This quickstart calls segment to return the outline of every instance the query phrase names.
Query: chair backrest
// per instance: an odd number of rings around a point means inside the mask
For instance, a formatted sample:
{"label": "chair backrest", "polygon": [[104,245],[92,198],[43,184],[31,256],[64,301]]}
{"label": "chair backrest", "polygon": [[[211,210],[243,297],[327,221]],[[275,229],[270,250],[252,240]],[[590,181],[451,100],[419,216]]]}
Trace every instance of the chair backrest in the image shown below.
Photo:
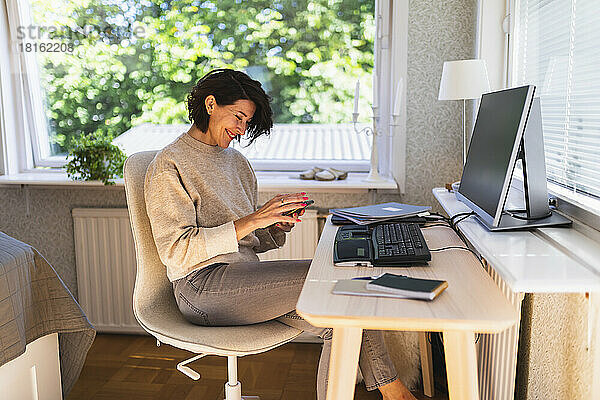
{"label": "chair backrest", "polygon": [[299,335],[301,331],[274,320],[250,325],[227,327],[206,327],[195,325],[185,320],[176,303],[172,285],[166,276],[166,268],[160,260],[154,241],[144,199],[144,186],[145,176],[148,166],[155,156],[156,151],[147,151],[131,155],[126,161],[124,167],[125,188],[130,219],[135,244],[137,268],[133,297],[133,308],[135,317],[143,328],[162,342],[197,353],[203,353],[227,356],[232,355],[240,356],[259,353],[271,349],[291,340]]}
{"label": "chair backrest", "polygon": [[132,155],[125,161],[124,170],[124,178],[128,209],[135,244],[137,267],[133,298],[133,307],[136,318],[144,328],[154,330],[160,328],[154,323],[159,320],[156,316],[165,312],[173,312],[176,316],[180,314],[173,295],[173,288],[166,274],[166,268],[161,262],[153,239],[150,222],[147,214],[144,196],[144,186],[145,176],[148,166],[155,156],[156,151],[144,151]]}

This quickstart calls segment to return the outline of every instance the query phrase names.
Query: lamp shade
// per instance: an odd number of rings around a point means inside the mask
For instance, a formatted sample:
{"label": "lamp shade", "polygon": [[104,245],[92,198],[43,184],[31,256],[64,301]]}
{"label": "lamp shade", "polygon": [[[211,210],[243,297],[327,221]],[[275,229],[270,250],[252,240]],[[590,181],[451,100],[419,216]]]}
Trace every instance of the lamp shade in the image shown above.
{"label": "lamp shade", "polygon": [[450,61],[444,62],[439,92],[438,100],[455,100],[474,99],[479,98],[482,94],[490,91],[490,87],[487,74],[487,70],[485,60],[475,59],[469,60]]}

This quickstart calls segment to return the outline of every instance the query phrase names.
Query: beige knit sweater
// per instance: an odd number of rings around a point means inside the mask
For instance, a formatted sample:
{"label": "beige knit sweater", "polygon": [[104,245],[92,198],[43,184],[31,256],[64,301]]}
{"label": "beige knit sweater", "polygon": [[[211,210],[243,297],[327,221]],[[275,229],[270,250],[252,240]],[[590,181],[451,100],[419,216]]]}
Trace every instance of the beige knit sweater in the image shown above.
{"label": "beige knit sweater", "polygon": [[256,230],[237,242],[234,221],[257,210],[257,183],[255,175],[247,159],[235,149],[207,145],[184,133],[155,156],[146,173],[144,192],[147,210],[155,243],[161,260],[166,267],[169,280],[174,281],[202,267],[218,262],[258,261],[257,253],[281,246],[285,243],[285,232],[275,227]]}

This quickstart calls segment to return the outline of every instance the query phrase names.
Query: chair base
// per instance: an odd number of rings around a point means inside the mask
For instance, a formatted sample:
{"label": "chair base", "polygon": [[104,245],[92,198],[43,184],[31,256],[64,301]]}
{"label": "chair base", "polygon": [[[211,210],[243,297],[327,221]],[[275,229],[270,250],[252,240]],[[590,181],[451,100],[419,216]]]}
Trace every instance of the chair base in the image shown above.
{"label": "chair base", "polygon": [[260,400],[259,396],[241,396],[241,384],[238,380],[237,385],[231,386],[228,381],[225,385],[225,400]]}
{"label": "chair base", "polygon": [[[260,400],[260,396],[241,396],[241,383],[237,379],[237,356],[227,356],[228,360],[228,376],[229,380],[225,384],[225,400]],[[187,364],[211,354],[202,353],[181,362],[177,364],[177,370],[178,370],[194,380],[200,380],[200,374],[186,365]],[[159,346],[159,342],[157,340],[157,346]]]}
{"label": "chair base", "polygon": [[199,359],[209,354],[200,354],[193,357],[191,358],[183,361],[177,364],[177,370],[178,370],[186,375],[190,378],[194,380],[199,380],[201,376],[200,375],[200,374],[189,367],[186,366],[186,364],[190,363]]}

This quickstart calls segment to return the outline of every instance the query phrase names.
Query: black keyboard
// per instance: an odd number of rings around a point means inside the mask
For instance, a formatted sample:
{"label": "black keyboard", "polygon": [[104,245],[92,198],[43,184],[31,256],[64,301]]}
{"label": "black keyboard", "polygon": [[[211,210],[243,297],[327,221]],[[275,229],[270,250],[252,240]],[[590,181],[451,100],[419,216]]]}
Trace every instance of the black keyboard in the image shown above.
{"label": "black keyboard", "polygon": [[396,266],[400,267],[426,263],[431,260],[431,255],[418,224],[403,222],[399,223],[389,222],[383,222],[376,225],[346,225],[339,227],[335,238],[333,255],[334,265],[339,266],[378,266],[391,267]]}
{"label": "black keyboard", "polygon": [[431,255],[418,224],[414,223],[382,223],[377,225],[373,229],[372,237],[373,249],[373,265],[426,263],[431,260]]}

